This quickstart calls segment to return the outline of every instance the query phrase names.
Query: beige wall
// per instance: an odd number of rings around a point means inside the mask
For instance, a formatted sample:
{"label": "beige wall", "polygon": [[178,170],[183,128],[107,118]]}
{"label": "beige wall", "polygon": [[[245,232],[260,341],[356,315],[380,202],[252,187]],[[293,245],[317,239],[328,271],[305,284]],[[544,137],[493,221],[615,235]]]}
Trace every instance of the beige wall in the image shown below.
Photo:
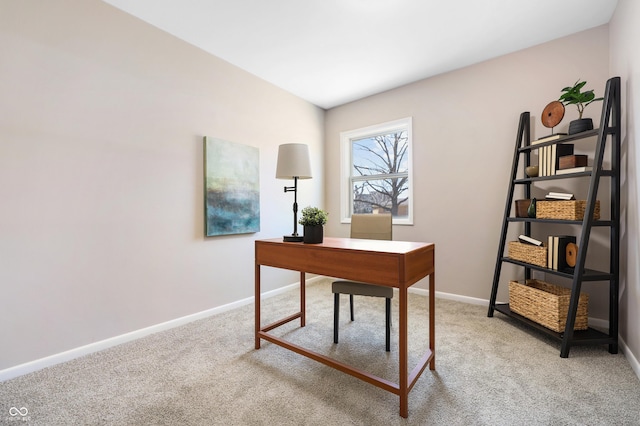
{"label": "beige wall", "polygon": [[[408,116],[413,116],[414,225],[394,227],[394,239],[430,241],[436,243],[437,291],[487,300],[490,295],[502,218],[520,112],[531,111],[532,137],[540,137],[551,132],[540,124],[540,113],[549,102],[557,99],[562,88],[581,78],[601,96],[608,76],[608,26],[603,26],[383,93],[330,110],[326,117],[326,164],[339,164],[339,132],[350,130]],[[339,224],[339,175],[337,171],[326,175],[326,193],[327,207],[331,213],[328,234],[348,236],[348,225]],[[590,315],[607,319],[606,296],[602,295],[602,286],[585,285],[587,291],[598,295],[592,299]],[[510,265],[505,265],[499,300],[508,300],[506,279],[510,277]],[[577,111],[568,108],[564,119],[555,131],[567,131],[569,121],[577,117]],[[598,126],[601,103],[586,109]]]}
{"label": "beige wall", "polygon": [[610,23],[611,57],[611,74],[621,75],[622,91],[622,141],[623,175],[622,190],[623,216],[625,223],[622,230],[622,248],[623,254],[621,267],[622,273],[620,293],[620,333],[630,351],[634,356],[636,373],[640,376],[640,268],[638,260],[640,256],[640,187],[638,183],[638,171],[640,167],[640,153],[638,149],[636,131],[636,123],[640,123],[640,56],[637,41],[640,37],[640,3],[634,0],[619,0],[615,14]]}
{"label": "beige wall", "polygon": [[[63,0],[52,2],[25,0],[0,3],[0,303],[0,370],[253,296],[253,240],[291,233],[292,197],[281,189],[291,182],[274,179],[278,144],[302,141],[310,145],[314,179],[301,182],[300,204],[322,204],[324,111],[112,7],[98,0]],[[203,212],[203,135],[259,147],[260,153],[261,233],[204,239]],[[264,272],[265,291],[297,281],[298,274],[275,270]]]}

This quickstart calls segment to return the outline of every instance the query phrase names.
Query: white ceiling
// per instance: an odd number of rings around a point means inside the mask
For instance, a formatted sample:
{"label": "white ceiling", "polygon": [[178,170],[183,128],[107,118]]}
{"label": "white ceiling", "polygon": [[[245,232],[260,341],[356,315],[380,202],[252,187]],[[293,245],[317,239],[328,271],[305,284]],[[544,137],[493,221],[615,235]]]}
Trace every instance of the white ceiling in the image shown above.
{"label": "white ceiling", "polygon": [[608,23],[618,0],[103,0],[108,3],[190,43],[312,103],[326,109],[425,78],[466,66],[597,26]]}

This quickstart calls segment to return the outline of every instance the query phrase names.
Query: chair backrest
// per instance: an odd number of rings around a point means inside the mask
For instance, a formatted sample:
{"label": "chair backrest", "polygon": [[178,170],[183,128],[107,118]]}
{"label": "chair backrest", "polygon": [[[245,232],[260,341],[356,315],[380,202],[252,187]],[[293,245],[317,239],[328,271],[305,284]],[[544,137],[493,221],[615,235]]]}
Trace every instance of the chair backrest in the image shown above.
{"label": "chair backrest", "polygon": [[350,238],[368,239],[387,240],[392,240],[392,214],[354,214],[351,217]]}

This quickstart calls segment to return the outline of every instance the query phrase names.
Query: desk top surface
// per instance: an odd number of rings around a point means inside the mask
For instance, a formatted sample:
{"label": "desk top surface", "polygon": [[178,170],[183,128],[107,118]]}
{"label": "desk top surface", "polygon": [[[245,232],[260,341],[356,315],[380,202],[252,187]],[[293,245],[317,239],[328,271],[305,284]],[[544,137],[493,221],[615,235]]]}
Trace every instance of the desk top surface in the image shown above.
{"label": "desk top surface", "polygon": [[388,240],[354,239],[350,238],[324,237],[323,242],[318,244],[308,244],[297,242],[283,242],[282,238],[260,240],[256,240],[256,243],[291,245],[301,246],[310,249],[323,249],[321,248],[377,252],[401,254],[409,253],[418,249],[428,248],[433,249],[435,244],[431,243]]}

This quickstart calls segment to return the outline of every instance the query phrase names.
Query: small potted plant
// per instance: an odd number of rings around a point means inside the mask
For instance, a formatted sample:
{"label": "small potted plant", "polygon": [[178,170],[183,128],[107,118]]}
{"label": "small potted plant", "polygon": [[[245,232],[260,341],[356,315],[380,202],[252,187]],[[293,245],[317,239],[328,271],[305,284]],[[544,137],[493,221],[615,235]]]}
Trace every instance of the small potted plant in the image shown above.
{"label": "small potted plant", "polygon": [[572,87],[566,87],[562,89],[563,94],[557,99],[565,105],[576,105],[579,113],[579,118],[570,122],[568,133],[573,134],[593,129],[593,123],[591,118],[583,118],[584,109],[593,102],[604,100],[602,97],[596,98],[593,90],[588,90],[581,93],[581,89],[586,85],[586,81],[581,82],[579,79]]}
{"label": "small potted plant", "polygon": [[304,230],[303,243],[322,243],[323,239],[323,225],[327,223],[328,213],[316,207],[309,207],[302,208],[302,216],[298,223],[304,226]]}

